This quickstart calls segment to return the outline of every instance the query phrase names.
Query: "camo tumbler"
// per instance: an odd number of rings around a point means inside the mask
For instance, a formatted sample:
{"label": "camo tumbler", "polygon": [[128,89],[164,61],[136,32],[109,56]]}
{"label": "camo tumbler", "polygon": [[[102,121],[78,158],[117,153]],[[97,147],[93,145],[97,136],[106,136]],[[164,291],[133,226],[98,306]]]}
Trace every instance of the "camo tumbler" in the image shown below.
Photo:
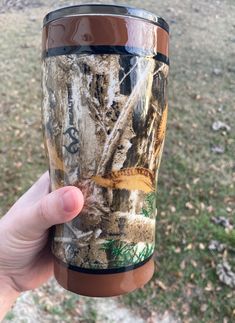
{"label": "camo tumbler", "polygon": [[45,149],[48,159],[52,191],[69,184],[78,187],[83,193],[85,201],[82,211],[75,219],[68,223],[57,225],[53,228],[52,250],[54,257],[54,270],[57,281],[65,288],[78,294],[90,296],[111,296],[123,294],[141,287],[151,279],[154,269],[153,255],[155,244],[156,184],[165,135],[167,116],[167,99],[166,90],[169,65],[168,52],[168,25],[162,18],[144,10],[116,5],[90,4],[62,8],[48,13],[44,19],[42,46],[43,86],[42,120]]}

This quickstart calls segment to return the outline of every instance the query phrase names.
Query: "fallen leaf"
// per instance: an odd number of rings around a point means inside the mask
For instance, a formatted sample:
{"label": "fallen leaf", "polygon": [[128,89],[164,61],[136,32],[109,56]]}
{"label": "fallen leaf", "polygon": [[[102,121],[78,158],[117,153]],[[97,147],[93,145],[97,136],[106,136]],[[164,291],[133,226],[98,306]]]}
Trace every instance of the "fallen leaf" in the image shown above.
{"label": "fallen leaf", "polygon": [[199,94],[196,94],[192,95],[192,98],[195,100],[200,100],[201,99],[201,95]]}
{"label": "fallen leaf", "polygon": [[193,246],[191,243],[187,245],[185,249],[186,250],[192,250]]}
{"label": "fallen leaf", "polygon": [[222,146],[212,146],[211,151],[214,153],[219,154],[223,154],[225,152],[225,148]]}
{"label": "fallen leaf", "polygon": [[210,213],[212,213],[214,210],[213,205],[212,207],[211,205],[207,207],[207,211]]}
{"label": "fallen leaf", "polygon": [[218,217],[213,216],[212,218],[211,216],[211,221],[216,224],[223,226],[225,228],[230,230],[233,229],[233,225],[231,224],[229,219],[223,216],[216,216]]}
{"label": "fallen leaf", "polygon": [[206,209],[205,208],[205,205],[202,201],[200,204],[201,211],[202,210]]}
{"label": "fallen leaf", "polygon": [[159,280],[154,281],[156,282],[156,286],[157,284],[161,289],[165,291],[166,289],[167,291],[167,288],[165,284],[161,281]]}
{"label": "fallen leaf", "polygon": [[205,250],[205,245],[203,243],[199,243],[199,249],[204,250]]}
{"label": "fallen leaf", "polygon": [[209,281],[207,284],[207,285],[204,290],[207,291],[213,291],[214,290],[214,286],[213,286],[212,282]]}
{"label": "fallen leaf", "polygon": [[176,272],[175,275],[176,277],[181,278],[183,277],[183,273],[181,272]]}
{"label": "fallen leaf", "polygon": [[14,162],[14,165],[17,169],[22,167],[22,162]]}
{"label": "fallen leaf", "polygon": [[175,253],[181,253],[181,248],[177,247],[176,249],[175,247],[175,251],[174,249]]}
{"label": "fallen leaf", "polygon": [[197,178],[193,179],[193,184],[197,184],[200,180],[200,178]]}
{"label": "fallen leaf", "polygon": [[190,309],[189,304],[185,303],[182,305],[182,311],[183,315],[187,315],[189,313]]}
{"label": "fallen leaf", "polygon": [[172,206],[169,207],[171,212],[174,213],[176,212],[176,210],[175,206],[170,205]]}
{"label": "fallen leaf", "polygon": [[219,76],[222,75],[222,70],[218,68],[214,68],[212,71],[212,72],[215,76]]}
{"label": "fallen leaf", "polygon": [[194,207],[191,202],[187,202],[185,205],[186,208],[189,209],[194,209]]}
{"label": "fallen leaf", "polygon": [[184,259],[180,264],[180,269],[184,270],[186,267],[186,263]]}
{"label": "fallen leaf", "polygon": [[197,264],[196,261],[192,260],[190,261],[193,267],[196,268],[197,268]]}
{"label": "fallen leaf", "polygon": [[222,130],[226,130],[228,133],[231,129],[231,127],[225,123],[220,121],[217,121],[213,122],[212,126],[212,130],[217,131]]}
{"label": "fallen leaf", "polygon": [[227,249],[226,248],[223,252],[223,259],[227,259],[228,253]]}
{"label": "fallen leaf", "polygon": [[235,288],[235,274],[231,269],[231,267],[227,261],[223,261],[223,262],[218,264],[216,268],[216,273],[218,276],[220,281],[222,282],[226,285],[232,288]]}
{"label": "fallen leaf", "polygon": [[202,304],[200,307],[200,311],[203,312],[205,312],[207,310],[208,306],[207,304]]}
{"label": "fallen leaf", "polygon": [[225,250],[226,246],[227,245],[223,244],[216,240],[211,240],[209,244],[208,248],[210,251],[214,251],[223,252]]}
{"label": "fallen leaf", "polygon": [[224,198],[224,203],[229,204],[233,204],[234,203],[235,205],[235,196],[228,196]]}

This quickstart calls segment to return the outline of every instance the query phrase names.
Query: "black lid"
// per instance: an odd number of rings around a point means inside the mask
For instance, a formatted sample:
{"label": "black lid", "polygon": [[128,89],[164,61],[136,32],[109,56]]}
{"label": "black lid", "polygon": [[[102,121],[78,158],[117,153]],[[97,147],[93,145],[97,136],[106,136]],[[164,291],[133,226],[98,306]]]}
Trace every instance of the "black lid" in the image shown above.
{"label": "black lid", "polygon": [[169,32],[169,27],[166,21],[162,18],[154,14],[143,9],[136,8],[127,6],[114,5],[104,4],[84,4],[80,5],[77,5],[60,8],[56,10],[50,12],[44,17],[43,24],[44,26],[49,23],[57,19],[68,16],[82,15],[91,14],[96,14],[129,16],[143,19],[151,22],[159,26],[165,30],[165,31]]}

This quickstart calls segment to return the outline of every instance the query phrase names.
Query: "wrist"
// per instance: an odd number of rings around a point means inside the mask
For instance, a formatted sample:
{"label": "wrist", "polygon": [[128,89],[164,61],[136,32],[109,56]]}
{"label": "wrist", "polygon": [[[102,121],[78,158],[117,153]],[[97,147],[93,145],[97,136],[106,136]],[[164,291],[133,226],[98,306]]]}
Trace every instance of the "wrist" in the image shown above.
{"label": "wrist", "polygon": [[20,293],[12,286],[12,282],[10,278],[9,277],[1,276],[0,277],[0,321],[4,318],[5,314],[9,311],[11,307],[19,295]]}

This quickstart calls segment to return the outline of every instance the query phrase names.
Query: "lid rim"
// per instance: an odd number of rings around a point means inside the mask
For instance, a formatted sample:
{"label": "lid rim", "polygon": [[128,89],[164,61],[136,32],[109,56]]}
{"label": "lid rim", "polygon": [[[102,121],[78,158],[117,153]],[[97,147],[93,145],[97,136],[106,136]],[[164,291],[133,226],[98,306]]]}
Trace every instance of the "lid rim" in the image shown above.
{"label": "lid rim", "polygon": [[83,4],[79,5],[76,5],[63,7],[52,11],[46,14],[43,20],[43,27],[55,20],[68,16],[72,16],[86,14],[90,15],[95,14],[102,14],[123,16],[129,17],[127,16],[138,18],[146,21],[146,20],[160,27],[169,33],[169,26],[163,18],[156,15],[144,9],[126,6],[105,4]]}

